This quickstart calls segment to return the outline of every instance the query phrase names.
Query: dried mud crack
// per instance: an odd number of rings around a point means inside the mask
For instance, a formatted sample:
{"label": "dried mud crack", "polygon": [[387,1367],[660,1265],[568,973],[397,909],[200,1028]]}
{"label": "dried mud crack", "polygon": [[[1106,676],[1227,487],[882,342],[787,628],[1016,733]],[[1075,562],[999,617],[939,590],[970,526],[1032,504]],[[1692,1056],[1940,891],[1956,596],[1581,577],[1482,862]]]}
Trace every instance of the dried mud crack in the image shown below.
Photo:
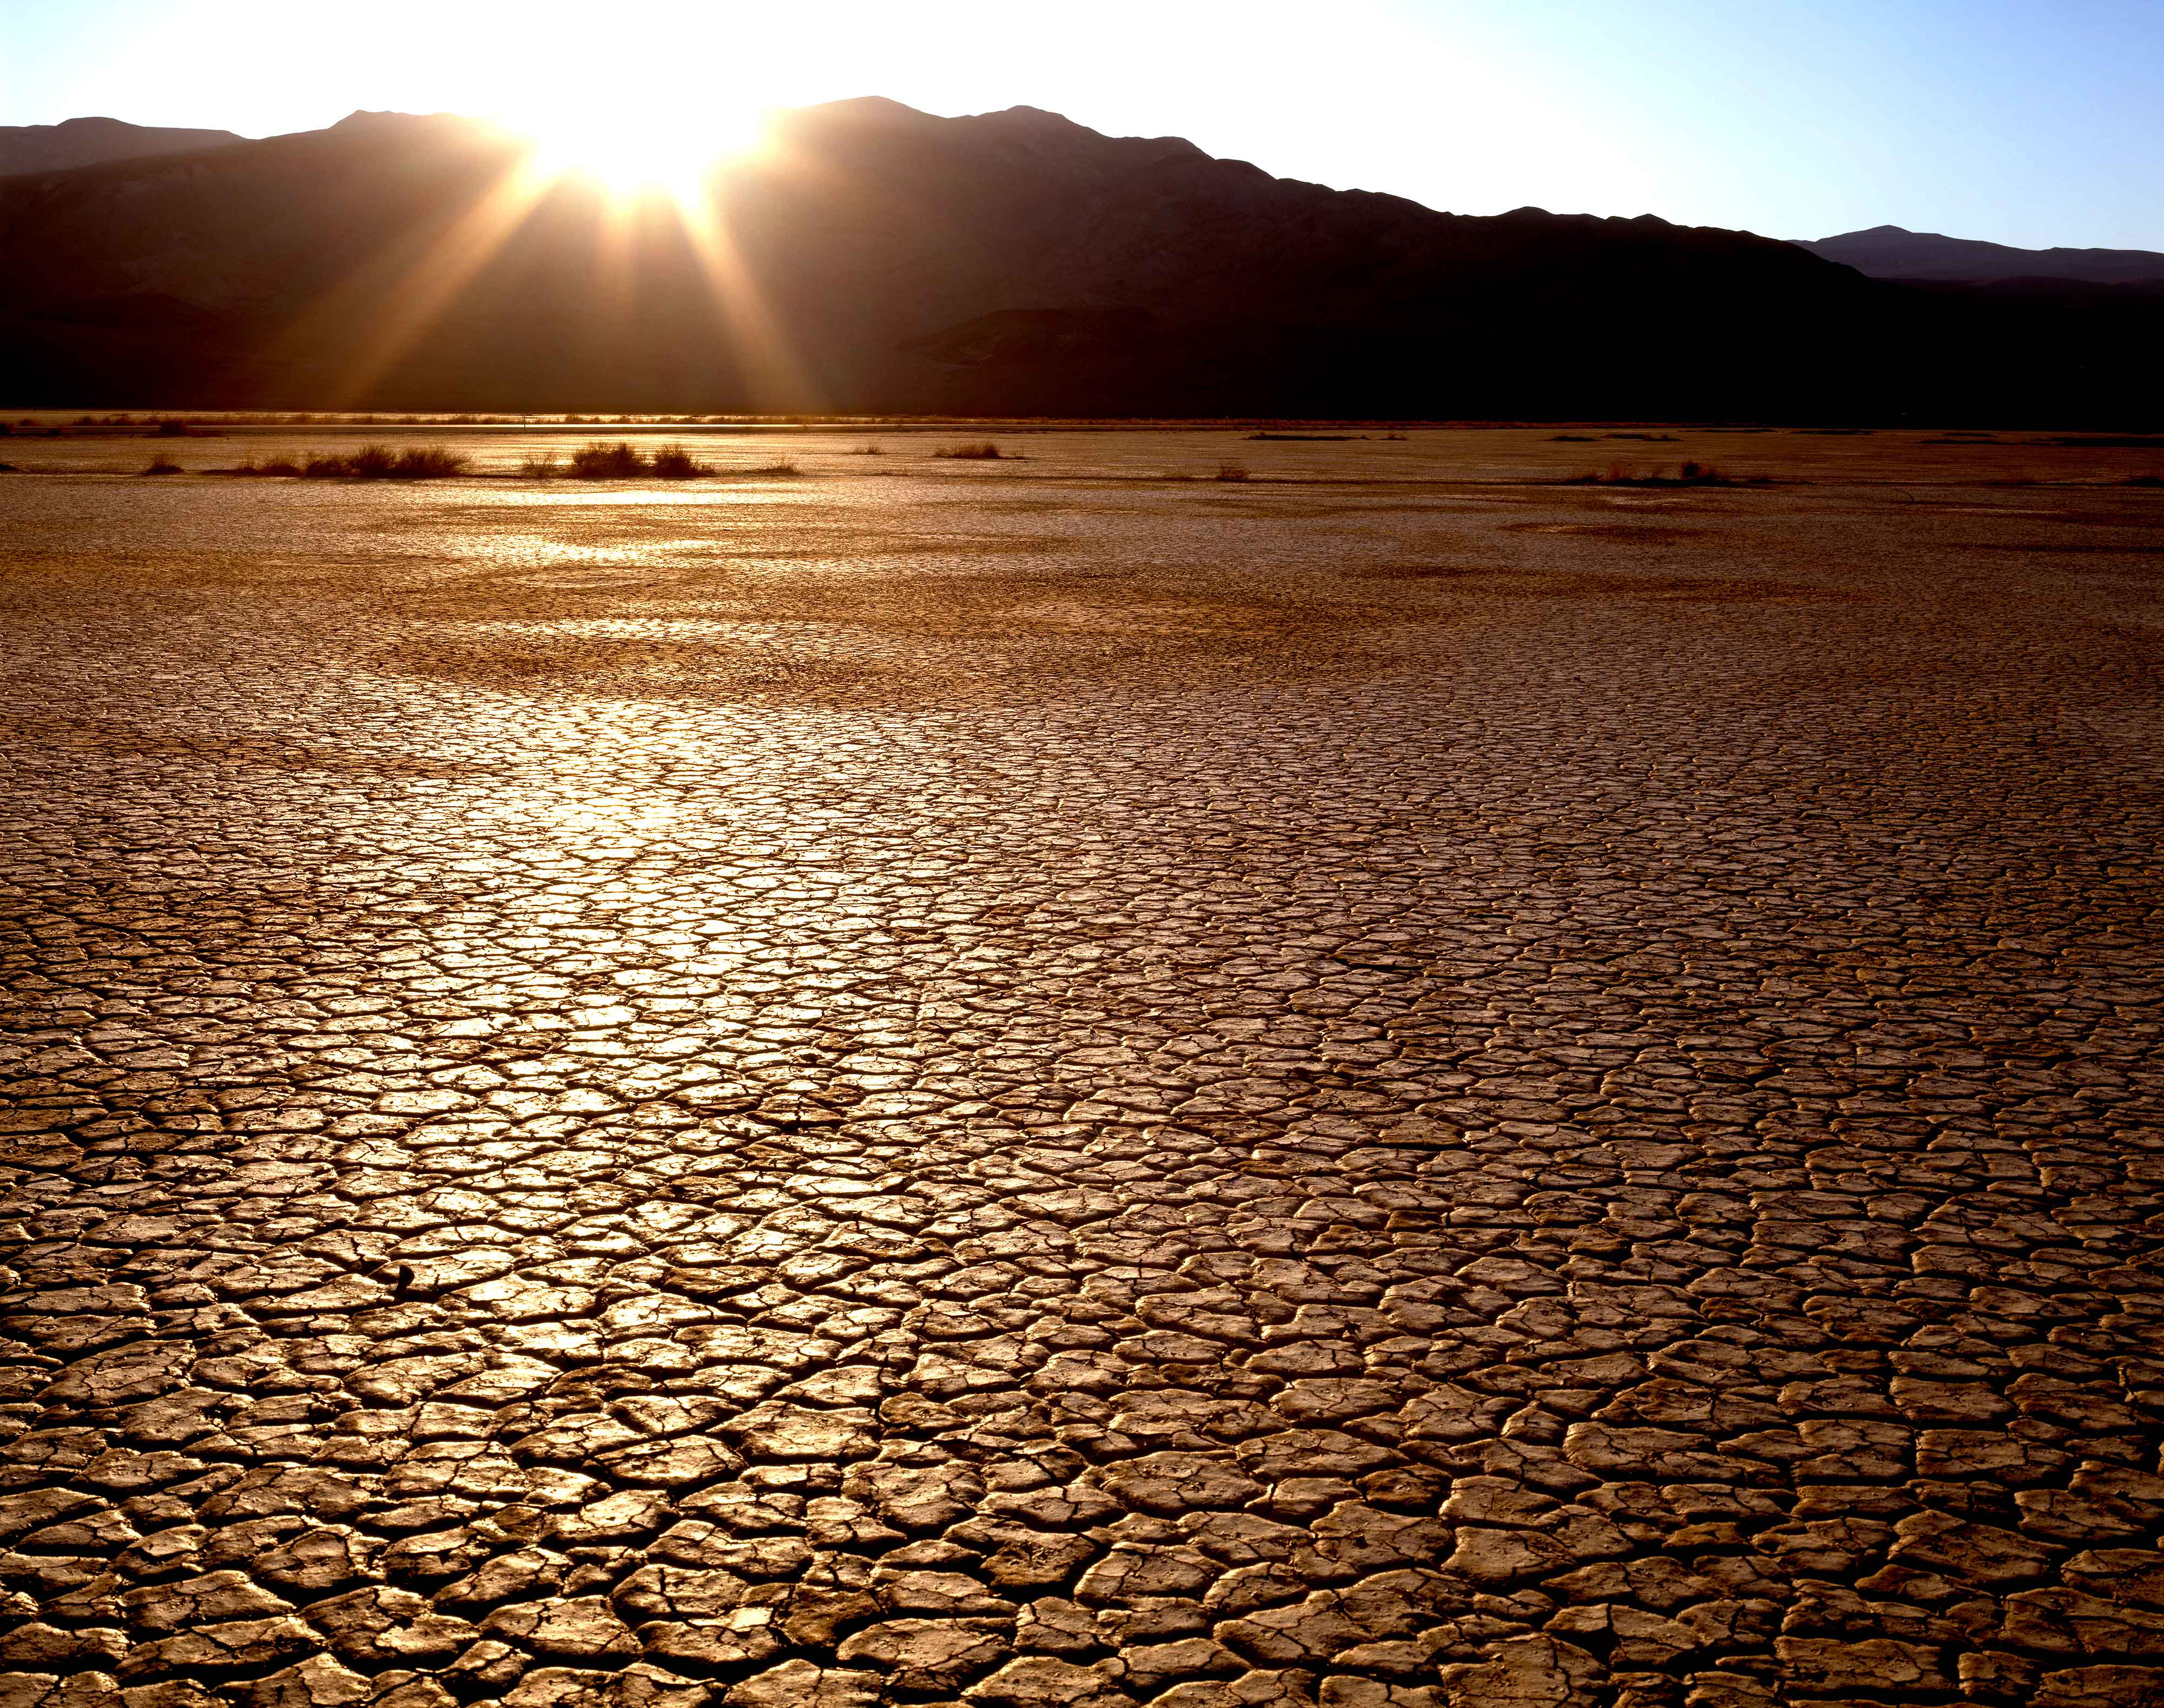
{"label": "dried mud crack", "polygon": [[0,575],[8,735],[0,848],[8,1012],[0,1287],[0,1707],[893,1708],[1749,1708],[1862,1702],[2147,1708],[2164,1700],[2164,1127],[2157,1101],[2158,717],[2154,502],[2090,491],[2056,525],[2029,491],[1923,516],[1867,492],[1376,498],[1328,518],[1163,489],[1023,491],[932,476],[643,511],[635,495],[549,510],[526,496],[18,481]]}

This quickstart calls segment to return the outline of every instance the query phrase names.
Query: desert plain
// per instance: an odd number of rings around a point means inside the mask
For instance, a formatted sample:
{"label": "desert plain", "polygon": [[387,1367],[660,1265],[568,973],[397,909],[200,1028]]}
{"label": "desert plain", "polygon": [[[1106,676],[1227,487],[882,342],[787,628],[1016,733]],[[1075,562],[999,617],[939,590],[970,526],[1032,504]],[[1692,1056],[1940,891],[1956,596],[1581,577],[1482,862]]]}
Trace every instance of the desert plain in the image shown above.
{"label": "desert plain", "polygon": [[[1913,1702],[2147,1708],[2164,1700],[2164,1112],[2158,1104],[2160,700],[2164,451],[2055,435],[1517,428],[1255,442],[1234,431],[879,425],[670,431],[722,471],[691,482],[523,481],[519,463],[614,428],[244,427],[164,443],[110,434],[0,440],[8,1193],[0,1211],[0,1698],[10,1706],[867,1708],[1534,1708]],[[470,476],[413,484],[233,479],[209,470],[366,439],[466,452]],[[1689,459],[1770,484],[1692,489],[1558,484]],[[999,461],[931,455],[981,438]]]}

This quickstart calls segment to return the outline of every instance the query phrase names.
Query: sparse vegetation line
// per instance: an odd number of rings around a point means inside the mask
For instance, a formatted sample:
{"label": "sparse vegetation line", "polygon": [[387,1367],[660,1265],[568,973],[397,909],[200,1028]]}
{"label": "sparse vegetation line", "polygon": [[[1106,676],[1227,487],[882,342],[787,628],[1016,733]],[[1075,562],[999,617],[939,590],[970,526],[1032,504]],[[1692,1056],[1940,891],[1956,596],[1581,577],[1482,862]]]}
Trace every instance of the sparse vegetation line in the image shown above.
{"label": "sparse vegetation line", "polygon": [[251,457],[226,473],[242,477],[290,477],[369,481],[411,481],[448,478],[468,472],[470,459],[441,446],[412,447],[401,451],[382,444],[369,444],[350,453],[315,453],[299,463],[281,457],[260,462]]}
{"label": "sparse vegetation line", "polygon": [[625,439],[612,443],[593,441],[572,453],[566,465],[553,452],[525,460],[519,472],[527,478],[548,479],[560,476],[590,481],[646,478],[685,480],[720,476],[733,478],[795,476],[801,472],[796,464],[786,459],[743,468],[722,468],[695,458],[681,444],[664,444],[647,454]]}
{"label": "sparse vegetation line", "polygon": [[1686,460],[1677,474],[1670,475],[1657,470],[1646,474],[1633,474],[1615,465],[1606,473],[1590,472],[1563,478],[1554,485],[1635,487],[1720,487],[1767,486],[1776,483],[1767,476],[1730,476],[1709,465]]}

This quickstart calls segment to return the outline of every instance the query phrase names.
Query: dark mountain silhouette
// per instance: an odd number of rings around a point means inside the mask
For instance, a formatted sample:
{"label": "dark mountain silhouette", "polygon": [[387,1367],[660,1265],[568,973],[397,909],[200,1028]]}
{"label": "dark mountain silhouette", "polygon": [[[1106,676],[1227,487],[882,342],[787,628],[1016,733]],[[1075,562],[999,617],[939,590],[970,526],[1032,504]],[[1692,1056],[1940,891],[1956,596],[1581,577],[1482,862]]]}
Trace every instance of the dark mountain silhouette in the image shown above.
{"label": "dark mountain silhouette", "polygon": [[1731,231],[1526,210],[1489,218],[1443,214],[1397,197],[1282,180],[1174,139],[1112,139],[1031,108],[952,119],[868,98],[780,116],[769,149],[717,179],[711,218],[686,224],[660,201],[628,211],[576,181],[528,185],[516,142],[471,120],[360,113],[332,129],[198,154],[0,179],[0,367],[20,401],[117,405],[1418,416],[1898,414],[2117,419],[2150,408],[2157,365],[2155,317],[2068,314],[1878,283],[1788,244]]}
{"label": "dark mountain silhouette", "polygon": [[2136,250],[2062,248],[2027,250],[1885,225],[1815,240],[1799,240],[1799,246],[1825,259],[1846,265],[1871,277],[1890,280],[1987,284],[2020,280],[2051,280],[2094,284],[2164,284],[2164,253]]}
{"label": "dark mountain silhouette", "polygon": [[0,175],[64,170],[109,161],[168,155],[239,143],[244,139],[224,130],[141,127],[109,118],[74,118],[53,125],[0,127]]}

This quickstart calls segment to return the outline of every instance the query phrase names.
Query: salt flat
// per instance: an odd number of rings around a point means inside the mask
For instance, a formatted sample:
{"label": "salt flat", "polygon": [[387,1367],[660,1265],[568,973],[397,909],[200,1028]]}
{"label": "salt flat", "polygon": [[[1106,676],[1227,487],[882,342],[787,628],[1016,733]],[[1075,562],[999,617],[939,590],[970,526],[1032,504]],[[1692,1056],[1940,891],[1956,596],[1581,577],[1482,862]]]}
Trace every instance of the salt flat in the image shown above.
{"label": "salt flat", "polygon": [[[13,439],[0,491],[9,1173],[0,1220],[0,1658],[8,1705],[387,1704],[864,1708],[875,1703],[1375,1708],[1975,1701],[2132,1708],[2164,1700],[2164,1119],[2157,1100],[2161,491],[2122,484],[2154,451],[1775,433],[1557,444],[1548,428],[1260,444],[1224,432],[996,432],[1019,461],[936,460],[937,432],[699,435],[727,468],[793,456],[799,477],[599,485],[507,479],[521,457],[591,432],[459,434],[478,476],[414,486],[223,480],[198,471],[328,441],[297,428],[165,445],[191,473],[140,480],[144,441]],[[1780,485],[1700,490],[1555,486],[1540,478],[1692,457]]]}

